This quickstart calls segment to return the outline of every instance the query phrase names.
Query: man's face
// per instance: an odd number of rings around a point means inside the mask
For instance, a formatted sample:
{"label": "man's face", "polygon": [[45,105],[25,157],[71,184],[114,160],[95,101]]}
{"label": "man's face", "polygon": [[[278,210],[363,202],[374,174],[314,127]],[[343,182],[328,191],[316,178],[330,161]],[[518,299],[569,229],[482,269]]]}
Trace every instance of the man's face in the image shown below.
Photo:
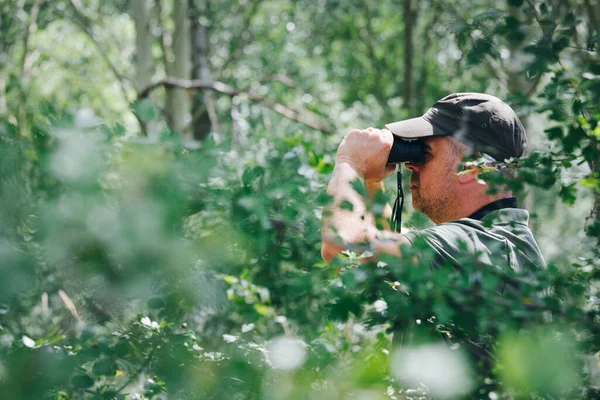
{"label": "man's face", "polygon": [[456,173],[456,169],[461,158],[451,142],[452,138],[439,136],[424,139],[424,154],[421,163],[406,163],[406,168],[412,172],[410,186],[413,208],[422,212],[430,218],[435,223],[445,222],[451,206],[451,202],[457,200],[458,183]]}

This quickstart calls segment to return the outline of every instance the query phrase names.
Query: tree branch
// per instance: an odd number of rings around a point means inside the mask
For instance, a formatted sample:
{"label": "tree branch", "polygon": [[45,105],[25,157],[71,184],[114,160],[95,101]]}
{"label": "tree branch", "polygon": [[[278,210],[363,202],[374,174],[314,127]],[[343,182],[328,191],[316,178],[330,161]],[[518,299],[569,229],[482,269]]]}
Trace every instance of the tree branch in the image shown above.
{"label": "tree branch", "polygon": [[273,101],[251,90],[240,89],[236,89],[224,83],[217,81],[205,82],[207,81],[181,79],[177,78],[168,77],[155,83],[140,91],[137,97],[138,101],[148,97],[150,93],[160,87],[171,88],[181,88],[189,90],[195,89],[202,90],[208,90],[223,94],[232,97],[244,94],[253,101],[258,102],[268,107],[287,118],[305,125],[311,128],[322,132],[326,134],[334,134],[334,130],[318,122],[307,121],[303,118],[303,114],[308,111],[303,109],[299,110]]}
{"label": "tree branch", "polygon": [[[308,94],[307,91],[289,77],[285,75],[279,74],[276,74],[268,76],[262,78],[257,81],[261,84],[264,84],[268,82],[277,82],[287,87],[295,90],[303,94]],[[312,117],[316,119],[322,119],[328,123],[328,124],[333,126],[334,124],[327,116],[307,109],[302,109],[302,112],[307,114]],[[323,105],[327,105],[329,104],[316,95],[311,94],[309,95]]]}
{"label": "tree branch", "polygon": [[116,390],[116,393],[119,393],[123,390],[145,370],[151,362],[155,352],[157,348],[155,346],[150,352],[144,362],[136,372],[122,385]]}

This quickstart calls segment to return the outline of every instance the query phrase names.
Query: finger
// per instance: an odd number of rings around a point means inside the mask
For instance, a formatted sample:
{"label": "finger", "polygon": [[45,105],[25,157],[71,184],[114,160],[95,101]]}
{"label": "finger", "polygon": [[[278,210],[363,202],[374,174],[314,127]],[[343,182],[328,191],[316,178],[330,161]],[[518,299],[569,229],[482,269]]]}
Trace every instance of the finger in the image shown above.
{"label": "finger", "polygon": [[390,131],[386,129],[382,129],[381,132],[381,134],[384,138],[385,136],[386,141],[390,143],[393,143],[394,139],[393,140],[393,135]]}

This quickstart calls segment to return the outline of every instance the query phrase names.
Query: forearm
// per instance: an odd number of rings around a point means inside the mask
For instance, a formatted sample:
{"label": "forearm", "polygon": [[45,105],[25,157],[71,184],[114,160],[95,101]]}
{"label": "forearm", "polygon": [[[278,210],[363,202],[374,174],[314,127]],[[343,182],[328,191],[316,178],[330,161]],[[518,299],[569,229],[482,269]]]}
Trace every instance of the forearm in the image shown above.
{"label": "forearm", "polygon": [[[377,227],[380,227],[385,230],[391,230],[390,221],[392,214],[392,208],[386,199],[385,204],[377,203],[378,196],[377,195],[385,192],[384,185],[382,181],[376,182],[366,182],[366,187],[368,203],[371,204],[371,207],[367,206],[368,213],[373,217]],[[379,196],[379,200],[383,197]]]}
{"label": "forearm", "polygon": [[[383,212],[378,217],[378,225],[382,226],[383,230],[377,230],[372,214],[369,212],[367,204],[373,201],[378,191],[383,190],[383,184],[379,182],[365,182],[360,175],[350,165],[343,163],[338,163],[335,168],[327,189],[327,193],[332,196],[332,202],[330,206],[326,207],[323,213],[322,245],[322,256],[328,262],[338,254],[346,249],[352,248],[357,249],[361,252],[368,249],[391,254],[399,255],[399,244],[408,242],[403,236],[397,233],[389,231],[389,224],[387,220],[391,213],[391,208],[386,202]],[[357,180],[365,184],[366,194],[366,199],[354,190],[352,183]]]}
{"label": "forearm", "polygon": [[332,198],[331,204],[324,209],[323,216],[323,240],[339,244],[350,243],[364,243],[368,241],[368,234],[370,226],[367,214],[365,199],[353,188],[353,182],[357,182],[363,185],[364,180],[351,165],[343,162],[341,163],[336,163],[332,176],[327,188],[327,192]]}

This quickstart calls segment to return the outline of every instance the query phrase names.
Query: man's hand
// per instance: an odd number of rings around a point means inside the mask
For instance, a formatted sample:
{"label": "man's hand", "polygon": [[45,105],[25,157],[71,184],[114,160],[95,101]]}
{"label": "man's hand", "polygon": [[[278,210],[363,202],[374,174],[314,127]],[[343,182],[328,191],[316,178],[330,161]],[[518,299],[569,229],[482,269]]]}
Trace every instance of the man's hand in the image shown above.
{"label": "man's hand", "polygon": [[[369,242],[376,252],[383,252],[396,255],[400,254],[399,245],[408,243],[407,239],[399,233],[387,231],[378,231],[372,215],[368,209],[368,201],[356,192],[351,183],[358,179],[364,180],[369,199],[378,190],[383,190],[383,179],[395,170],[395,165],[386,165],[390,150],[393,144],[393,137],[390,131],[371,128],[364,130],[353,130],[343,139],[337,150],[334,170],[326,192],[334,198],[332,204],[325,209],[323,214],[322,243],[322,255],[327,263],[345,249]],[[350,203],[350,208],[340,206],[345,202]]]}
{"label": "man's hand", "polygon": [[380,184],[384,178],[394,171],[395,165],[387,165],[387,160],[393,144],[393,136],[391,132],[385,129],[381,130],[373,128],[368,128],[364,130],[353,130],[345,136],[338,148],[335,163],[346,163],[356,171],[365,181],[367,187]]}

